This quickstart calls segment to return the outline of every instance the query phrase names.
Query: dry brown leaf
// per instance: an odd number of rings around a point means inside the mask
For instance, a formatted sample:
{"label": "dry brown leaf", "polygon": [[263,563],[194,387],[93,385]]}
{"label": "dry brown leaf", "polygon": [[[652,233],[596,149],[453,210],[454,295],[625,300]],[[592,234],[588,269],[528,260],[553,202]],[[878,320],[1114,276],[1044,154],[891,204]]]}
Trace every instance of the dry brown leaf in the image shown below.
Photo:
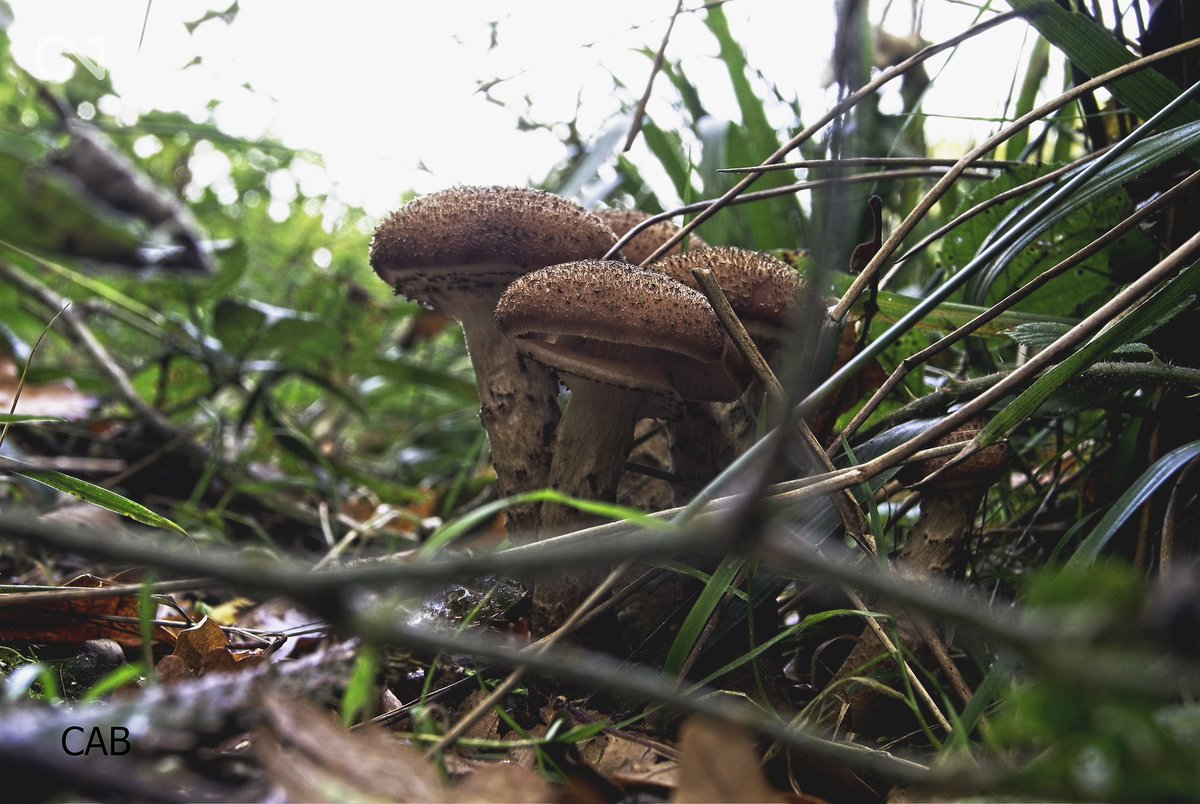
{"label": "dry brown leaf", "polygon": [[[584,750],[584,758],[597,772],[620,787],[641,786],[655,786],[674,789],[677,785],[679,765],[676,761],[662,757],[655,749],[630,741],[611,736],[606,736],[589,743]],[[588,750],[593,746],[598,746],[594,755]]]}
{"label": "dry brown leaf", "polygon": [[179,632],[174,654],[183,661],[186,666],[194,672],[199,673],[203,666],[203,656],[215,649],[227,648],[228,640],[221,628],[209,618],[205,617],[197,624]]}
{"label": "dry brown leaf", "polygon": [[173,654],[158,663],[156,673],[159,681],[168,682],[199,677],[209,673],[244,671],[267,660],[267,655],[262,652],[235,654],[229,649],[228,638],[214,621],[206,617],[197,624],[179,632]]}
{"label": "dry brown leaf", "polygon": [[[70,419],[82,419],[88,417],[97,404],[97,398],[80,392],[70,380],[37,385],[25,384],[21,389],[21,395],[15,410],[15,414],[55,416]],[[0,411],[9,412],[19,383],[20,372],[9,354],[0,357]]]}
{"label": "dry brown leaf", "polygon": [[191,680],[195,678],[194,674],[178,656],[168,655],[159,661],[154,667],[156,679],[161,683],[167,684]]}
{"label": "dry brown leaf", "polygon": [[700,717],[691,717],[681,727],[679,781],[672,802],[778,802],[786,800],[770,786],[762,770],[755,744],[750,736],[736,727]]}
{"label": "dry brown leaf", "polygon": [[269,775],[291,801],[353,801],[374,800],[404,802],[430,802],[451,800],[434,769],[417,750],[380,730],[365,729],[350,734],[330,716],[305,701],[285,701],[269,696],[264,703],[269,723],[259,734],[255,742],[255,749]]}
{"label": "dry brown leaf", "polygon": [[547,783],[531,770],[509,763],[496,763],[489,766],[481,768],[449,791],[447,800],[465,804],[477,802],[552,802],[558,799]]}
{"label": "dry brown leaf", "polygon": [[[469,739],[494,740],[500,740],[499,727],[499,715],[494,706],[467,729],[462,736]],[[472,712],[483,700],[487,694],[482,690],[475,690],[466,698],[460,707],[460,711],[464,713]],[[469,750],[462,746],[460,750]]]}

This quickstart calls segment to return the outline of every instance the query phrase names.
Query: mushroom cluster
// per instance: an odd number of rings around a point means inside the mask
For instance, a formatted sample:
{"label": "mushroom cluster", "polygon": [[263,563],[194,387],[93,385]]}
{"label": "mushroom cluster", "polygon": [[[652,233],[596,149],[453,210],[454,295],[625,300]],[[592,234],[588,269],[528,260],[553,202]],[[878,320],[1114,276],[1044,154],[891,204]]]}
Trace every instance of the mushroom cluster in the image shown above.
{"label": "mushroom cluster", "polygon": [[[621,236],[646,219],[643,213],[610,209],[593,215],[574,202],[537,190],[495,187],[463,187],[428,195],[394,212],[378,227],[369,252],[373,269],[399,293],[461,322],[480,395],[480,418],[488,436],[499,493],[506,496],[548,487],[582,499],[614,501],[639,420],[696,417],[700,425],[677,427],[671,461],[686,465],[690,448],[682,442],[713,439],[716,419],[733,415],[752,375],[688,271],[695,266],[710,268],[765,353],[803,290],[797,274],[782,262],[742,249],[709,248],[695,236],[646,269],[637,264],[679,229],[666,222],[644,228],[611,260],[603,259]],[[509,512],[508,532],[516,541],[561,533],[580,523],[580,514],[564,505],[516,507]],[[695,470],[687,469],[691,480],[702,484],[748,444],[749,427],[740,426]],[[560,381],[570,393],[565,408],[559,408]]]}

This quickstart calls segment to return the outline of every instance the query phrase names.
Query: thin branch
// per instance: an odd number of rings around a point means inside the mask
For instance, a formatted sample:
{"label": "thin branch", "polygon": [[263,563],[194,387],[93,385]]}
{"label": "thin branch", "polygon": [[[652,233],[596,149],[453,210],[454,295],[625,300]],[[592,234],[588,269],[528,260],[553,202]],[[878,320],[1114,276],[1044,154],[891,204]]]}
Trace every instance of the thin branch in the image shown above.
{"label": "thin branch", "polygon": [[629,132],[623,148],[623,153],[629,151],[642,127],[642,122],[652,91],[654,82],[664,63],[665,51],[669,42],[676,20],[683,9],[683,0],[679,0],[672,14],[660,45],[654,59],[644,92],[639,101],[634,113]]}
{"label": "thin branch", "polygon": [[[956,167],[959,161],[954,159],[915,157],[851,157],[840,159],[809,159],[790,162],[744,167],[720,168],[718,173],[738,174],[815,168],[846,169],[856,167]],[[1021,161],[977,159],[970,164],[972,168],[1009,169],[1027,164]]]}
{"label": "thin branch", "polygon": [[[1017,14],[1010,12],[974,26],[961,34],[926,48],[903,62],[882,72],[873,80],[837,104],[818,120],[793,137],[762,162],[764,166],[780,162],[786,155],[806,141],[843,113],[874,93],[879,88],[942,51],[952,48],[1004,22],[1018,18]],[[760,170],[746,176],[725,193],[714,203],[685,224],[641,264],[648,265],[666,253],[698,226],[742,193],[762,175]],[[605,257],[607,258],[619,248],[619,242]]]}

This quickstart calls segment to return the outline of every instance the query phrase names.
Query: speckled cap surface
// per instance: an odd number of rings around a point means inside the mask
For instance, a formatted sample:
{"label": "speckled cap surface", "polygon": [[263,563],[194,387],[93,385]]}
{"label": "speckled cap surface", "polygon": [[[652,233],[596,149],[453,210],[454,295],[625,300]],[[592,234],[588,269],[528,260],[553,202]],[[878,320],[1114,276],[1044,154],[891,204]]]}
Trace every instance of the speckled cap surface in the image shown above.
{"label": "speckled cap surface", "polygon": [[805,288],[802,277],[792,268],[778,259],[765,254],[735,247],[712,247],[696,249],[660,260],[648,267],[666,274],[690,287],[699,287],[690,271],[699,267],[710,269],[738,316],[748,327],[756,322],[778,327],[786,326],[790,311],[799,303]]}
{"label": "speckled cap surface", "polygon": [[438,192],[409,203],[386,218],[377,228],[370,249],[370,261],[374,271],[401,295],[440,309],[449,294],[467,291],[499,293],[514,277],[544,266],[588,258],[600,258],[617,239],[608,226],[574,202],[541,190],[511,187],[461,187]]}
{"label": "speckled cap surface", "polygon": [[553,368],[579,376],[656,393],[674,393],[690,399],[731,399],[740,393],[742,384],[730,375],[723,359],[727,342],[714,312],[703,295],[659,272],[613,261],[585,260],[536,270],[514,281],[502,295],[496,309],[496,319],[501,331],[517,340],[519,348]]}
{"label": "speckled cap surface", "polygon": [[[659,246],[679,231],[679,227],[669,221],[659,221],[643,230],[621,248],[621,252],[628,263],[638,265],[651,255]],[[634,227],[648,218],[649,214],[636,210],[631,210],[611,208],[596,210],[594,214],[607,224],[619,239]],[[689,249],[696,249],[706,247],[707,243],[693,235],[688,235],[684,241]],[[672,247],[663,258],[682,253],[682,243]]]}

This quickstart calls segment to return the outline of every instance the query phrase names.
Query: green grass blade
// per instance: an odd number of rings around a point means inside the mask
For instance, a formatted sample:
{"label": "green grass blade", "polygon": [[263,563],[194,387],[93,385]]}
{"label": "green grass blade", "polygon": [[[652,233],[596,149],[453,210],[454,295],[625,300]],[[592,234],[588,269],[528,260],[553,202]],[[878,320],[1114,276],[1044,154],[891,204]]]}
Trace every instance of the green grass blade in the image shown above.
{"label": "green grass blade", "polygon": [[420,549],[419,558],[430,558],[444,547],[490,520],[511,506],[533,503],[554,503],[568,506],[585,513],[615,521],[624,521],[650,529],[670,530],[676,527],[668,521],[650,516],[639,510],[615,504],[575,498],[553,490],[539,490],[496,500],[476,508],[437,529]]}
{"label": "green grass blade", "polygon": [[681,626],[669,650],[663,672],[668,676],[678,676],[681,672],[685,661],[717,607],[745,563],[745,559],[731,556],[724,559],[715,571]]}
{"label": "green grass blade", "polygon": [[[1065,10],[1052,0],[1010,0],[1010,6],[1023,15],[1038,32],[1063,52],[1072,63],[1089,76],[1096,76],[1132,61],[1134,57],[1106,31],[1085,15]],[[1172,101],[1179,93],[1178,87],[1151,67],[1112,83],[1108,88],[1117,99],[1140,117],[1148,118]],[[1200,119],[1200,106],[1190,101],[1163,121],[1168,126],[1180,126]]]}
{"label": "green grass blade", "polygon": [[44,423],[60,423],[69,421],[63,417],[31,414],[16,414],[0,413],[0,424],[8,425],[13,424]]}
{"label": "green grass blade", "polygon": [[1118,530],[1159,487],[1200,454],[1200,441],[1194,441],[1177,448],[1165,455],[1148,468],[1138,479],[1109,509],[1103,518],[1081,543],[1067,563],[1067,567],[1088,565],[1095,561],[1104,547]]}
{"label": "green grass blade", "polygon": [[172,531],[187,536],[186,531],[174,522],[129,499],[94,484],[51,470],[18,469],[10,466],[10,470],[23,477],[38,482],[89,503],[129,518],[146,525]]}
{"label": "green grass blade", "polygon": [[[1049,64],[1049,44],[1046,39],[1039,37],[1033,45],[1019,92],[1016,104],[1011,115],[1011,119],[1017,119],[1032,111],[1035,106],[1038,92],[1048,72]],[[1004,144],[1004,159],[1018,159],[1028,143],[1028,129],[1023,129]]]}

